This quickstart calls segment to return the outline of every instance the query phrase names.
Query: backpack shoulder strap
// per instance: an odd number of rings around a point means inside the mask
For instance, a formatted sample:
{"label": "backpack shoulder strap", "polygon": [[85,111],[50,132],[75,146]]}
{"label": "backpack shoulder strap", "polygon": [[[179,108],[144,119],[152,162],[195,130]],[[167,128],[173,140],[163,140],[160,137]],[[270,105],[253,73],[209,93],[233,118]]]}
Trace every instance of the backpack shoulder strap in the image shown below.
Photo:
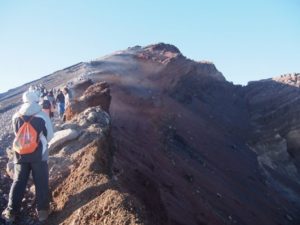
{"label": "backpack shoulder strap", "polygon": [[19,117],[22,121],[27,122],[32,122],[30,121],[34,118],[35,114],[31,115],[29,119],[27,121],[24,119],[24,115],[23,115],[19,113]]}

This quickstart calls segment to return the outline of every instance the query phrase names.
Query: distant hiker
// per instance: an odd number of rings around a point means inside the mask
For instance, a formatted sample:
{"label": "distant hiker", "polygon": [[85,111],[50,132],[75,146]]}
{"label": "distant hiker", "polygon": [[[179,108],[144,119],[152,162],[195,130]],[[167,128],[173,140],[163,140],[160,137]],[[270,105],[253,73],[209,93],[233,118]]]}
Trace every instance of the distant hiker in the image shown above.
{"label": "distant hiker", "polygon": [[34,86],[32,85],[30,85],[29,90],[30,91],[35,91],[36,90]]}
{"label": "distant hiker", "polygon": [[58,94],[56,98],[56,100],[58,111],[59,116],[62,120],[63,116],[65,109],[65,97],[61,90],[58,90]]}
{"label": "distant hiker", "polygon": [[63,116],[63,120],[65,123],[66,119],[66,112],[69,110],[70,106],[71,96],[72,98],[70,90],[69,91],[68,87],[64,87],[63,92],[65,99],[65,112]]}
{"label": "distant hiker", "polygon": [[63,90],[63,93],[65,97],[65,108],[67,108],[70,104],[71,96],[72,98],[70,91],[66,86]]}
{"label": "distant hiker", "polygon": [[41,96],[43,99],[46,95],[47,96],[48,93],[46,88],[44,87],[42,87],[41,92]]}
{"label": "distant hiker", "polygon": [[54,105],[55,101],[54,95],[52,90],[50,90],[47,95],[52,105],[53,103]]}
{"label": "distant hiker", "polygon": [[23,94],[23,104],[17,113],[14,114],[12,119],[14,132],[16,136],[13,143],[14,165],[14,179],[10,190],[8,204],[7,208],[2,213],[2,218],[7,222],[14,222],[16,215],[20,213],[20,210],[30,172],[32,172],[33,181],[35,185],[37,208],[37,214],[40,221],[43,221],[47,219],[50,211],[49,202],[49,176],[47,159],[48,161],[48,154],[47,143],[53,136],[53,130],[51,122],[49,118],[42,110],[38,103],[39,99],[35,92],[28,91]]}
{"label": "distant hiker", "polygon": [[47,95],[48,100],[50,101],[51,107],[50,114],[50,118],[54,117],[54,112],[56,107],[55,104],[56,106],[54,95],[52,90],[50,90]]}
{"label": "distant hiker", "polygon": [[46,113],[49,117],[50,118],[52,118],[52,114],[53,116],[51,109],[52,105],[51,107],[51,103],[48,97],[49,96],[45,96],[43,99],[42,104],[42,111]]}
{"label": "distant hiker", "polygon": [[57,92],[58,90],[54,88],[52,90],[54,96],[57,96],[58,93]]}

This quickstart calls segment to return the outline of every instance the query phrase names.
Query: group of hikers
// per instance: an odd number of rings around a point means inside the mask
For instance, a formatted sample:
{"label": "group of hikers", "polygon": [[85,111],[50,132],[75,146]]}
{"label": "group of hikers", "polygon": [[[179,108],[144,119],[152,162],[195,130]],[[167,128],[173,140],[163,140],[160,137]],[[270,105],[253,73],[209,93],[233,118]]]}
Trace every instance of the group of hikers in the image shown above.
{"label": "group of hikers", "polygon": [[53,127],[51,119],[56,108],[59,116],[62,120],[66,106],[69,105],[70,93],[67,87],[62,90],[48,90],[41,85],[37,86],[32,86],[22,96],[23,103],[20,109],[13,115],[12,120],[15,137],[12,145],[12,149],[14,157],[14,173],[13,182],[10,190],[7,208],[2,213],[2,218],[8,223],[15,221],[17,215],[20,213],[21,205],[25,192],[28,179],[31,172],[36,192],[36,204],[37,214],[39,221],[45,221],[50,213],[50,207],[49,203],[50,199],[49,184],[48,159],[48,142],[53,138]]}
{"label": "group of hikers", "polygon": [[70,101],[70,92],[67,86],[62,89],[55,89],[47,90],[43,85],[39,85],[37,86],[30,86],[29,91],[32,91],[36,93],[39,97],[39,103],[42,107],[42,110],[51,118],[55,117],[54,116],[54,112],[57,111],[60,119],[63,119],[64,112]]}

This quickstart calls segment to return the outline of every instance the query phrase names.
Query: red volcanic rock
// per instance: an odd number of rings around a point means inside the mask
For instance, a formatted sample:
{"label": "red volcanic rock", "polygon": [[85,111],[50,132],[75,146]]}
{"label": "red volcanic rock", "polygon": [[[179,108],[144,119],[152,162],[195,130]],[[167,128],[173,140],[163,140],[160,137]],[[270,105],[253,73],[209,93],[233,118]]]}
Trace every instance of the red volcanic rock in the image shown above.
{"label": "red volcanic rock", "polygon": [[179,49],[172,45],[162,43],[158,43],[160,44],[152,45],[148,46],[144,48],[136,54],[136,56],[138,59],[145,60],[149,60],[163,64],[168,64],[171,60],[176,58],[179,57],[183,57]]}
{"label": "red volcanic rock", "polygon": [[89,108],[90,107],[96,106],[100,105],[104,111],[109,112],[109,108],[111,100],[110,89],[108,83],[104,82],[100,82],[90,86],[84,93],[82,97],[81,97],[79,101],[86,102]]}
{"label": "red volcanic rock", "polygon": [[[80,97],[77,97],[76,100],[72,100],[67,108],[65,113],[66,119],[66,120],[70,120],[77,114],[78,114],[83,111],[89,107],[97,106],[101,106],[101,107],[104,111],[109,112],[109,108],[111,100],[111,98],[109,86],[106,82],[100,82],[89,86]],[[80,95],[76,94],[76,90],[82,90],[82,88],[75,88],[77,89],[73,89],[73,93],[75,93],[76,97]]]}
{"label": "red volcanic rock", "polygon": [[144,50],[158,51],[169,52],[181,54],[180,50],[175,46],[173,45],[163,43],[160,43],[156,44],[150,45],[144,48]]}
{"label": "red volcanic rock", "polygon": [[71,94],[72,99],[74,100],[78,100],[80,98],[87,88],[93,84],[92,80],[88,79],[86,80],[84,80],[76,83],[70,88]]}

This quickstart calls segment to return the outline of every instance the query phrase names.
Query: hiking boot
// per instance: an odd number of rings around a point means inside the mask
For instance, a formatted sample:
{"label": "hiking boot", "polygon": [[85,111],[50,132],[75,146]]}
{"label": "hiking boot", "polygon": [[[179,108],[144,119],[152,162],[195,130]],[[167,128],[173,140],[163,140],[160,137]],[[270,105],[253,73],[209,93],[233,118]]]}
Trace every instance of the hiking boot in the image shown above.
{"label": "hiking boot", "polygon": [[51,212],[50,208],[49,210],[43,210],[37,211],[38,218],[40,222],[42,222],[46,220],[47,220],[47,219]]}
{"label": "hiking boot", "polygon": [[5,223],[11,223],[15,221],[15,217],[16,217],[12,210],[6,208],[2,213],[1,217],[7,222]]}

